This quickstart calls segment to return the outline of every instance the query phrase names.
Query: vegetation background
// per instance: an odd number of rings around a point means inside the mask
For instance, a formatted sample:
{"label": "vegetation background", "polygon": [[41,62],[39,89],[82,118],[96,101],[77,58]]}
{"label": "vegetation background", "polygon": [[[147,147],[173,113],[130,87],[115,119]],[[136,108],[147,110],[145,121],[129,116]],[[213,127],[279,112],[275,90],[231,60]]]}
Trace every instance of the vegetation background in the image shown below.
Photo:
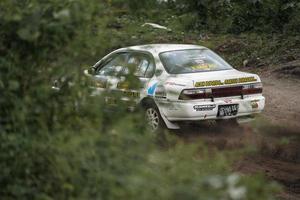
{"label": "vegetation background", "polygon": [[[236,67],[242,66],[245,60],[259,62],[258,57],[264,57],[264,65],[299,56],[298,51],[292,51],[293,47],[300,45],[300,3],[296,0],[180,0],[157,1],[152,0],[22,0],[0,0],[0,7],[0,186],[0,199],[190,199],[271,199],[278,190],[277,186],[261,176],[242,176],[232,172],[231,164],[236,158],[237,152],[210,152],[202,141],[188,145],[173,135],[155,136],[148,133],[140,119],[140,114],[127,115],[122,108],[117,112],[112,114],[105,111],[101,97],[89,97],[89,81],[82,75],[82,70],[98,61],[104,55],[114,49],[130,45],[152,43],[193,43],[207,46],[219,52]],[[141,25],[147,22],[157,23],[169,27],[169,31]],[[58,92],[51,90],[53,79],[60,79],[62,89]],[[289,57],[276,56],[289,50]],[[227,46],[222,45],[226,41],[230,41]]]}

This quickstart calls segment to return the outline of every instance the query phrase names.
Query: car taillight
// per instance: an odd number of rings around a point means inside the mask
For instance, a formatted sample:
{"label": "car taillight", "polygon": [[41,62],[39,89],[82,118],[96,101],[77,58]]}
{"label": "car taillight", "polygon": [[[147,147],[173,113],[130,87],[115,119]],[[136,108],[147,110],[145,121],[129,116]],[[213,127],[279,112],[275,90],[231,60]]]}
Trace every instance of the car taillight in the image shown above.
{"label": "car taillight", "polygon": [[240,96],[243,98],[244,95],[259,94],[261,94],[263,90],[262,85],[262,83],[255,83],[253,84],[239,85],[235,86],[225,87],[220,87],[204,89],[187,89],[182,91],[179,97],[179,100],[183,100],[204,99],[210,99],[214,100],[214,98],[231,97],[236,96]]}
{"label": "car taillight", "polygon": [[207,98],[211,98],[212,92],[212,90],[210,89],[185,89],[187,90],[183,90],[180,95],[179,98],[181,100],[200,99]]}
{"label": "car taillight", "polygon": [[243,95],[257,94],[261,94],[263,92],[263,88],[262,83],[257,83],[253,84],[243,85],[243,89],[242,91]]}

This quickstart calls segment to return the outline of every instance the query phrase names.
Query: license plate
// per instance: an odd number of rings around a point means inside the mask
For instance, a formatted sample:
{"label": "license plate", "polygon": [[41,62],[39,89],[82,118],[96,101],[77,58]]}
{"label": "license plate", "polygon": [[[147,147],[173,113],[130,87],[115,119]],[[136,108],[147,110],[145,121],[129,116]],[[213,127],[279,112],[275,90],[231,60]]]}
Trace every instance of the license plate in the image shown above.
{"label": "license plate", "polygon": [[218,106],[218,115],[217,115],[218,117],[233,116],[237,115],[238,111],[238,104],[234,104],[230,105],[222,105]]}

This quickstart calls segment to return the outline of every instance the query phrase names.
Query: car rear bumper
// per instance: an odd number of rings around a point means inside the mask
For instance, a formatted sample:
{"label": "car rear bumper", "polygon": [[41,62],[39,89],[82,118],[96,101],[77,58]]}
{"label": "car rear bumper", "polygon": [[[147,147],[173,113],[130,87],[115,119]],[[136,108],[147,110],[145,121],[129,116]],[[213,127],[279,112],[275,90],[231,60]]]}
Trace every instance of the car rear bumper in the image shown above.
{"label": "car rear bumper", "polygon": [[[169,121],[193,121],[214,119],[216,120],[221,119],[225,119],[236,118],[255,114],[260,112],[264,109],[265,105],[265,99],[261,94],[256,96],[250,96],[242,98],[239,97],[235,98],[220,98],[213,101],[203,101],[199,100],[187,101],[175,101],[177,102],[169,101],[161,101],[157,103],[162,113],[161,114],[165,116]],[[218,112],[219,106],[224,105],[232,105],[234,104],[238,105],[238,111],[236,115],[223,117],[218,117]]]}

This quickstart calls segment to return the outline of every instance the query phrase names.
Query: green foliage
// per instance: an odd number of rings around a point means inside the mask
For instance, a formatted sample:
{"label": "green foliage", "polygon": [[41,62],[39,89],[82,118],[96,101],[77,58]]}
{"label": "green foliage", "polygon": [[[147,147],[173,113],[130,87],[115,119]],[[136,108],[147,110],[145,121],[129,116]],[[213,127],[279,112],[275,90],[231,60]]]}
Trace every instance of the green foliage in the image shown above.
{"label": "green foliage", "polygon": [[123,9],[129,9],[131,13],[132,12],[136,14],[140,13],[141,14],[146,14],[150,11],[148,10],[153,8],[157,5],[157,1],[155,0],[129,0],[131,1],[125,0],[108,0],[109,5],[111,5],[111,6]]}
{"label": "green foliage", "polygon": [[252,31],[257,32],[267,32],[269,33],[274,32],[281,33],[288,29],[289,31],[294,30],[294,33],[298,33],[295,31],[299,25],[298,18],[300,11],[300,3],[296,0],[289,0],[285,1],[281,0],[252,0],[242,1],[232,0],[234,1],[220,0],[216,1],[212,0],[185,0],[174,3],[170,1],[169,6],[173,7],[179,13],[183,15],[189,12],[194,12],[198,13],[198,19],[195,19],[194,24],[198,24],[193,28],[199,29],[203,29],[215,32],[216,33],[240,33]]}
{"label": "green foliage", "polygon": [[[44,0],[19,1],[15,0],[1,0],[0,5],[0,167],[2,171],[0,178],[0,196],[4,199],[164,199],[257,199],[261,197],[271,198],[276,188],[272,185],[268,185],[262,177],[258,176],[249,177],[232,174],[230,167],[231,162],[225,154],[209,152],[200,142],[195,145],[182,144],[180,139],[162,135],[158,142],[157,137],[147,132],[143,120],[143,113],[138,113],[128,116],[124,106],[119,105],[117,112],[109,112],[104,105],[104,99],[100,97],[90,97],[90,80],[82,75],[83,65],[95,63],[99,58],[113,49],[124,46],[143,43],[165,42],[169,41],[184,42],[184,35],[175,30],[173,33],[140,26],[148,19],[134,15],[120,15],[120,9],[124,9],[129,13],[141,7],[146,11],[157,3],[153,1],[124,1]],[[197,19],[197,14],[192,14],[193,19],[189,19],[189,14],[180,17],[184,28],[175,23],[177,17],[170,17],[169,22],[181,30],[197,26],[192,22]],[[52,78],[59,79],[60,91],[51,90]],[[169,14],[163,14],[152,18],[157,20]],[[168,148],[163,148],[156,143],[163,144]]]}
{"label": "green foliage", "polygon": [[243,177],[238,174],[231,174],[228,167],[228,160],[221,154],[213,156],[202,146],[185,145],[178,143],[170,149],[160,150],[155,147],[151,135],[136,132],[135,127],[127,124],[132,120],[127,120],[115,124],[114,128],[104,134],[94,130],[84,130],[78,134],[62,132],[55,136],[49,136],[47,140],[43,138],[30,138],[31,141],[18,135],[1,137],[2,141],[1,150],[9,153],[1,154],[1,159],[6,161],[0,163],[3,173],[0,180],[1,186],[1,197],[8,199],[89,199],[93,198],[108,199],[124,198],[129,199],[151,199],[155,198],[162,199],[218,199],[222,198],[229,199],[256,199],[261,197],[270,198],[272,193],[277,190],[275,185],[267,186],[262,178],[258,176],[251,177]]}

